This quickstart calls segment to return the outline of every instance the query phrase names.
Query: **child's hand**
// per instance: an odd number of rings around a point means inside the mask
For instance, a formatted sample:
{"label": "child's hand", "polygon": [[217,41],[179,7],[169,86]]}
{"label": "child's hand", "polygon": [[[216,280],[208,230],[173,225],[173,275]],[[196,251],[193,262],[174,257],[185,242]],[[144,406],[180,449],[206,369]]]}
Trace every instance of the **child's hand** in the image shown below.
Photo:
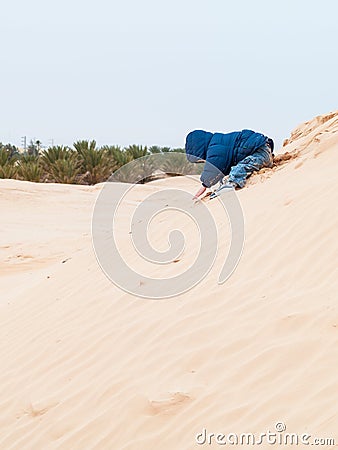
{"label": "child's hand", "polygon": [[199,197],[206,191],[206,187],[202,186],[198,191],[193,198],[193,201],[199,200]]}

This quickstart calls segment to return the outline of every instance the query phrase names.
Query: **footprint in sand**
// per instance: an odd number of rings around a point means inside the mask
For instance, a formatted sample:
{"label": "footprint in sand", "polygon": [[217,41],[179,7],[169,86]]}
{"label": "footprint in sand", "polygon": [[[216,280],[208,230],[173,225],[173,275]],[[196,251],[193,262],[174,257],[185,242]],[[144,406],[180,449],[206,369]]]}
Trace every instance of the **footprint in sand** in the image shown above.
{"label": "footprint in sand", "polygon": [[147,409],[147,413],[151,415],[165,414],[169,414],[173,413],[178,409],[188,402],[190,402],[192,399],[188,394],[180,392],[176,392],[171,394],[169,398],[158,400],[154,400],[150,401]]}

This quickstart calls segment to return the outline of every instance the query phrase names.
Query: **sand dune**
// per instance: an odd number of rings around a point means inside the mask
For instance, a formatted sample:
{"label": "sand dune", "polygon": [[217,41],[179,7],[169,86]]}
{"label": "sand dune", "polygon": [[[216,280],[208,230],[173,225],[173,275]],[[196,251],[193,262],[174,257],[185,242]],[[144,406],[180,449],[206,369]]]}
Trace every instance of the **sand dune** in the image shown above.
{"label": "sand dune", "polygon": [[[194,437],[204,429],[211,433],[263,433],[274,429],[276,422],[284,422],[289,433],[308,433],[313,438],[333,438],[338,446],[338,379],[336,371],[338,358],[337,184],[338,112],[317,118],[296,128],[281,152],[290,152],[291,158],[255,175],[238,194],[245,215],[246,237],[244,251],[237,269],[225,284],[219,286],[217,278],[222,262],[218,257],[212,270],[198,286],[174,298],[158,301],[137,298],[120,290],[105,277],[96,260],[91,241],[91,218],[94,204],[102,186],[91,187],[39,184],[9,180],[0,180],[0,202],[2,213],[0,252],[0,307],[1,317],[0,340],[1,369],[0,376],[0,450],[94,449],[115,450],[187,449],[200,448]],[[176,185],[194,193],[196,186],[193,180],[178,177],[135,187],[129,207],[138,204],[147,193]],[[222,222],[225,216],[218,201],[206,204],[217,221]],[[172,272],[190,264],[192,257],[188,248],[179,263],[170,266]],[[143,267],[130,246],[125,251],[137,267]],[[151,237],[160,245],[164,230],[154,228]],[[167,225],[179,225],[174,211],[166,221]],[[121,216],[121,228],[128,226],[126,214]],[[220,242],[220,253],[225,252],[228,242]],[[205,448],[220,448],[215,440]],[[271,448],[266,442],[260,448]]]}

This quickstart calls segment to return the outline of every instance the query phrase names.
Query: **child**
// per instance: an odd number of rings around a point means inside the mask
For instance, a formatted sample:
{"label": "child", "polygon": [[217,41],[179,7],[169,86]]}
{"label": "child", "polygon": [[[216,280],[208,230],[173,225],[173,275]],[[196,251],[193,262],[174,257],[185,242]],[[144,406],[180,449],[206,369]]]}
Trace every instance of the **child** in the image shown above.
{"label": "child", "polygon": [[[259,133],[249,130],[243,130],[239,132],[233,132],[225,134],[221,133],[212,133],[201,130],[196,130],[191,132],[187,135],[185,149],[188,161],[193,162],[206,162],[205,166],[201,176],[202,186],[195,195],[194,200],[199,197],[209,188],[219,182],[221,182],[220,186],[211,196],[212,199],[221,193],[238,188],[242,188],[246,182],[246,178],[254,172],[264,167],[272,167],[273,163],[273,153],[274,145],[273,140]],[[228,180],[226,184],[222,184],[222,178],[229,174]]]}

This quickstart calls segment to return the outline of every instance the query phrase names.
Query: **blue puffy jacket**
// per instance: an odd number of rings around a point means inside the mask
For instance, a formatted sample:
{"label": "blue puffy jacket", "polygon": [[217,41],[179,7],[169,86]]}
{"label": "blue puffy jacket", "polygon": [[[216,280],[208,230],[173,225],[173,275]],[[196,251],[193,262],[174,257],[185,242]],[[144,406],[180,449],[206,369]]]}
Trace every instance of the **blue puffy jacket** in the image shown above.
{"label": "blue puffy jacket", "polygon": [[205,160],[206,162],[201,178],[202,184],[208,188],[220,181],[224,176],[229,174],[231,167],[235,165],[246,157],[252,154],[256,150],[269,142],[273,149],[273,141],[260,133],[245,129],[239,132],[233,132],[225,134],[221,133],[213,133],[200,130],[196,130],[191,132],[187,135],[185,149],[187,155],[187,159],[191,162],[196,162],[199,160]]}

